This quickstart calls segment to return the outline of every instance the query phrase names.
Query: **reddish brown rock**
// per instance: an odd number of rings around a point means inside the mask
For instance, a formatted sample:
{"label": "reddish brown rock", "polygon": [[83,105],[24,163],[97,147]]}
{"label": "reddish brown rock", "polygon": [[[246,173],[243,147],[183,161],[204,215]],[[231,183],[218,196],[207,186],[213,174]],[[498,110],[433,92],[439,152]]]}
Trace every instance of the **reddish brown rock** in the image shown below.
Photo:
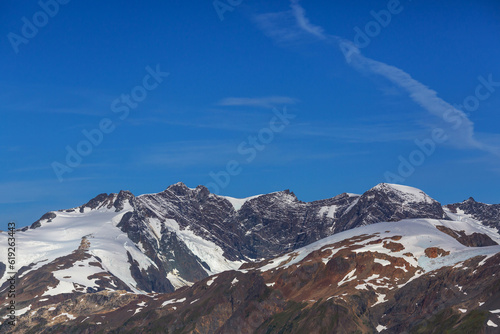
{"label": "reddish brown rock", "polygon": [[425,254],[425,255],[430,258],[434,258],[446,256],[450,254],[450,252],[448,251],[446,251],[438,247],[430,247],[424,250]]}

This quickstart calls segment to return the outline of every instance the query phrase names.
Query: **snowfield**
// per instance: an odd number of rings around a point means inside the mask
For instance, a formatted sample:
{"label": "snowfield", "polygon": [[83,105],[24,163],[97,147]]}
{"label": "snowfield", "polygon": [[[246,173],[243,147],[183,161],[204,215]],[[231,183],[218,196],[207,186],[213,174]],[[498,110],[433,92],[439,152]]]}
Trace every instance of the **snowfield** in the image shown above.
{"label": "snowfield", "polygon": [[235,211],[239,211],[244,204],[248,201],[255,198],[262,196],[263,195],[255,195],[257,196],[253,196],[246,198],[240,199],[227,196],[218,196],[224,198],[229,201],[232,205]]}
{"label": "snowfield", "polygon": [[[123,210],[117,213],[114,208],[108,209],[86,210],[83,214],[76,210],[72,212],[57,212],[57,217],[50,222],[42,221],[42,226],[35,229],[29,229],[24,232],[16,232],[16,271],[25,266],[33,265],[29,271],[35,270],[56,259],[70,254],[79,248],[83,237],[87,237],[90,244],[89,253],[100,258],[105,272],[110,272],[122,280],[133,292],[142,293],[136,286],[135,280],[131,277],[130,266],[127,256],[127,250],[139,264],[140,268],[146,269],[150,266],[155,264],[116,226],[124,214],[132,210],[131,206],[126,206]],[[80,267],[77,263],[76,267],[54,272],[55,277],[60,281],[59,287],[47,291],[46,295],[50,295],[74,291],[74,282],[89,287],[95,286],[95,282],[85,277],[103,271],[97,267]],[[7,233],[0,233],[0,244],[7,244]],[[1,252],[0,261],[6,263],[6,252]],[[6,272],[1,280],[6,280]],[[69,278],[63,279],[64,276],[72,276]],[[86,269],[82,276],[82,268]]]}
{"label": "snowfield", "polygon": [[407,203],[427,203],[431,204],[436,201],[421,190],[413,187],[395,184],[382,183],[372,188],[374,189],[381,190],[385,188],[388,188],[399,195],[401,197],[405,199]]}
{"label": "snowfield", "polygon": [[[269,263],[259,268],[260,271],[266,271],[278,268],[285,268],[298,263],[312,252],[326,246],[361,235],[374,236],[369,239],[357,242],[364,247],[354,250],[358,253],[372,251],[403,258],[414,267],[420,267],[425,273],[446,266],[451,266],[457,263],[479,255],[491,256],[500,252],[500,245],[484,247],[468,247],[460,243],[452,237],[438,230],[436,226],[440,225],[459,230],[465,230],[468,235],[475,232],[488,234],[495,241],[499,240],[500,236],[491,229],[483,229],[483,225],[474,221],[453,221],[429,219],[409,219],[396,222],[384,222],[356,228],[330,236],[274,259]],[[394,252],[386,248],[380,243],[368,245],[369,242],[380,238],[392,237],[397,235],[403,238],[396,242],[404,245],[404,249],[398,252]],[[431,247],[437,247],[450,252],[450,255],[432,259],[425,256],[425,249]],[[332,252],[325,261],[331,259],[341,248],[330,248]],[[409,252],[413,256],[407,256]]]}
{"label": "snowfield", "polygon": [[[131,273],[131,267],[127,253],[137,262],[140,270],[146,270],[157,265],[144,252],[144,245],[139,241],[136,245],[117,225],[125,214],[135,209],[127,202],[121,212],[115,212],[115,208],[85,209],[83,213],[78,209],[58,211],[52,221],[43,220],[40,228],[16,231],[16,271],[25,266],[31,267],[23,275],[59,258],[70,254],[78,249],[84,237],[89,243],[87,251],[91,258],[78,261],[72,267],[53,271],[53,275],[60,282],[54,287],[49,287],[43,295],[48,296],[75,291],[75,286],[82,288],[97,288],[96,279],[87,279],[95,274],[113,275],[120,279],[135,293],[146,293],[139,288]],[[475,233],[486,234],[494,241],[500,244],[500,234],[494,228],[486,227],[476,220],[460,211],[453,213],[444,206],[445,213],[453,220],[419,219],[408,219],[396,222],[384,222],[356,228],[330,236],[276,258],[257,269],[264,271],[288,267],[298,263],[312,252],[326,246],[361,235],[369,236],[369,239],[356,242],[362,247],[353,251],[357,253],[371,251],[402,258],[412,266],[421,269],[420,274],[447,266],[452,266],[475,256],[482,255],[487,256],[480,264],[484,263],[486,258],[500,252],[500,245],[484,247],[466,247],[450,236],[438,230],[437,225],[458,231],[463,231],[468,235]],[[158,218],[148,217],[145,221],[147,232],[159,245],[165,231],[174,232],[196,258],[211,268],[203,268],[209,276],[230,270],[237,270],[244,262],[227,260],[222,248],[208,238],[215,236],[205,228],[201,236],[188,227],[182,227],[176,220],[167,218],[166,213],[177,209],[170,203],[161,201],[150,195],[142,195],[137,197],[139,203],[156,214]],[[398,195],[406,203],[438,203],[420,190],[412,187],[390,184],[380,184],[375,187]],[[402,236],[397,242],[405,248],[396,252],[383,247],[382,243],[369,243],[375,239]],[[194,283],[184,279],[175,268],[166,275],[168,279],[176,289]],[[334,205],[320,207],[317,219],[326,217],[334,219],[338,207]],[[219,196],[228,200],[237,212],[247,202],[262,195],[241,199]],[[430,258],[425,255],[425,250],[430,247],[436,247],[451,253],[449,255]],[[292,194],[277,193],[280,197],[278,203],[291,203],[297,200]],[[322,259],[325,264],[341,249],[330,246],[331,254]],[[8,234],[3,231],[0,235],[0,244],[7,245]],[[7,252],[0,252],[0,262],[7,263]],[[388,260],[377,259],[374,261],[384,266],[391,264]],[[348,212],[358,201],[357,197],[344,212]],[[5,282],[9,271],[7,270],[0,279]],[[91,265],[90,262],[101,262],[102,267]],[[345,277],[346,281],[356,277]],[[358,289],[367,288],[363,284]]]}
{"label": "snowfield", "polygon": [[[189,227],[185,228],[180,227],[178,223],[173,219],[164,218],[163,226],[169,230],[175,232],[178,238],[184,242],[193,254],[197,256],[202,261],[208,264],[210,270],[203,267],[209,276],[215,274],[228,270],[233,270],[239,268],[243,262],[241,261],[231,261],[225,258],[223,254],[224,252],[221,248],[213,242],[205,239],[195,234]],[[159,203],[149,199],[148,197],[140,196],[139,197],[142,203],[148,208],[158,214],[158,216],[163,218],[162,212],[167,212],[168,208],[164,207]],[[158,219],[150,218],[149,223],[150,227],[153,227],[154,235],[157,239],[161,239],[160,233],[162,225]],[[177,286],[183,280],[180,278],[176,282]],[[176,275],[172,271],[171,275]]]}

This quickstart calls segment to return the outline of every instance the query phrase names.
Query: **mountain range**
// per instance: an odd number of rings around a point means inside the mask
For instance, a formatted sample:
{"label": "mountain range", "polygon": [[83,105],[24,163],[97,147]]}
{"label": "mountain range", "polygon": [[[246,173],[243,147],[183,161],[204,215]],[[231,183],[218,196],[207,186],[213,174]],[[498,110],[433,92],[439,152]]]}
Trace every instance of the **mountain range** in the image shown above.
{"label": "mountain range", "polygon": [[[160,193],[135,196],[128,191],[99,195],[80,207],[49,212],[31,225],[16,231],[16,326],[8,325],[9,275],[7,252],[0,253],[0,297],[2,301],[0,333],[304,333],[499,333],[500,319],[500,205],[478,203],[472,197],[460,203],[443,205],[418,189],[406,186],[382,183],[360,195],[344,193],[328,199],[304,203],[288,190],[241,199],[212,194],[204,185],[192,189],[178,182]],[[5,231],[0,234],[0,244],[7,245],[8,235]]]}

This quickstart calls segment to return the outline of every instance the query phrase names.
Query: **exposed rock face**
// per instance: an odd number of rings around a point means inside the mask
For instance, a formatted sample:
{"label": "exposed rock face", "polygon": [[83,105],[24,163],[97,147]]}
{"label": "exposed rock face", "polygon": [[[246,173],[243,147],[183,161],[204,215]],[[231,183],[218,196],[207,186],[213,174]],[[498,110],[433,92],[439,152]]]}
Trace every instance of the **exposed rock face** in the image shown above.
{"label": "exposed rock face", "polygon": [[238,239],[238,243],[233,246],[244,256],[251,259],[263,258],[277,255],[298,248],[335,233],[334,225],[337,218],[336,208],[344,208],[349,206],[356,198],[346,194],[342,194],[330,199],[306,203],[299,201],[293,192],[284,191],[261,196],[246,202],[235,215],[227,219],[227,225],[238,227],[234,232]]}
{"label": "exposed rock face", "polygon": [[500,320],[497,314],[489,311],[498,310],[500,305],[500,288],[498,283],[500,255],[498,254],[481,264],[484,257],[476,257],[464,262],[462,266],[446,267],[427,274],[409,283],[396,292],[393,299],[384,305],[383,314],[379,323],[384,325],[389,329],[383,333],[398,333],[402,332],[417,333],[444,333],[448,331],[460,333],[497,333],[498,329],[487,324],[490,320],[495,325],[500,324]]}
{"label": "exposed rock face", "polygon": [[41,226],[41,223],[44,222],[50,223],[54,217],[55,218],[57,215],[53,212],[49,212],[45,214],[39,219],[39,220],[33,223],[30,227],[30,228],[34,229]]}
{"label": "exposed rock face", "polygon": [[330,199],[306,203],[298,201],[294,194],[287,191],[262,196],[245,203],[236,216],[230,220],[234,226],[240,224],[244,226],[245,238],[243,243],[246,249],[242,253],[251,258],[267,257],[271,254],[275,255],[298,248],[325,237],[342,231],[383,221],[396,221],[409,218],[425,218],[448,219],[439,203],[417,189],[406,187],[397,188],[387,184],[381,184],[366,192],[361,196],[342,194]]}
{"label": "exposed rock face", "polygon": [[438,247],[430,247],[425,249],[425,255],[429,258],[435,258],[449,255],[451,253],[448,251],[446,251]]}
{"label": "exposed rock face", "polygon": [[398,186],[387,184],[380,184],[366,192],[344,211],[336,226],[336,231],[342,231],[357,227],[384,221],[397,221],[409,218],[423,218],[448,219],[442,208],[440,203],[431,198],[420,190],[409,187]]}
{"label": "exposed rock face", "polygon": [[[483,225],[498,227],[499,212],[496,205],[487,205],[470,200],[444,207],[417,188],[382,183],[361,195],[343,194],[328,199],[306,203],[301,201],[289,190],[239,200],[212,194],[203,186],[192,189],[178,183],[157,194],[135,196],[126,190],[116,194],[101,194],[80,207],[46,213],[30,227],[19,230],[17,235],[20,250],[36,245],[31,254],[20,254],[19,261],[25,261],[18,274],[17,309],[26,312],[20,315],[16,333],[176,332],[181,333],[355,333],[404,333],[454,330],[473,333],[489,332],[500,318],[486,310],[500,309],[498,283],[494,278],[500,276],[499,235]],[[0,285],[0,300],[6,299],[7,284]],[[6,261],[0,259],[0,277],[5,276]],[[0,332],[13,332],[12,328],[2,324]],[[6,315],[6,309],[0,309],[0,318]]]}
{"label": "exposed rock face", "polygon": [[[176,288],[187,285],[224,270],[235,269],[243,262],[272,257],[304,246],[339,232],[384,221],[397,221],[410,218],[424,218],[449,219],[440,204],[418,189],[390,184],[380,184],[361,195],[343,194],[328,199],[306,203],[298,200],[294,193],[287,190],[259,196],[240,201],[237,205],[229,198],[212,194],[203,186],[192,189],[178,182],[161,193],[136,196],[125,190],[115,194],[100,194],[79,208],[47,213],[30,227],[35,229],[51,222],[60,214],[71,213],[91,214],[96,211],[124,212],[116,226],[155,264],[146,268],[139,268],[139,263],[129,256],[130,271],[139,289],[150,292],[169,292],[173,283]],[[488,246],[496,243],[483,234],[469,235],[455,231],[457,240],[471,246]],[[397,249],[402,246],[394,241],[386,241],[382,247]]]}
{"label": "exposed rock face", "polygon": [[464,245],[471,247],[481,247],[497,245],[497,243],[491,239],[488,235],[479,233],[473,233],[469,235],[466,234],[465,231],[458,231],[442,226],[436,226],[439,230],[451,236]]}
{"label": "exposed rock face", "polygon": [[[191,190],[182,184],[175,184],[160,194],[139,196],[135,202],[137,214],[132,225],[139,226],[146,218],[155,218],[161,221],[173,219],[183,228],[188,228],[206,239],[214,242],[224,250],[224,255],[231,260],[252,259],[273,256],[298,248],[337,232],[382,221],[396,221],[408,218],[435,218],[439,219],[447,217],[440,204],[424,194],[419,198],[415,198],[384,184],[377,186],[361,196],[342,194],[330,199],[306,203],[299,201],[293,193],[287,190],[256,197],[245,202],[237,212],[226,198],[210,194],[203,185]],[[123,231],[137,230],[137,227],[128,228],[124,226]]]}
{"label": "exposed rock face", "polygon": [[[500,246],[491,247],[487,255],[473,256],[480,248],[468,248],[425,221],[414,220],[397,223],[381,223],[383,232],[376,232],[376,228],[361,228],[359,234],[353,233],[330,237],[277,258],[248,264],[244,270],[223,272],[217,275],[205,278],[191,286],[166,294],[134,294],[126,291],[85,293],[77,293],[61,296],[19,298],[20,307],[31,305],[31,309],[20,317],[15,333],[130,333],[135,332],[190,333],[445,333],[449,331],[467,333],[496,333],[493,325],[500,324],[500,287],[498,280],[500,271]],[[442,255],[433,258],[447,257],[456,248],[471,252],[466,260],[427,271],[419,265],[418,257],[433,254]],[[442,247],[424,247],[416,231],[437,233],[429,239],[433,243],[442,240]],[[383,245],[398,242],[404,249],[385,249]],[[86,256],[85,246],[75,252],[72,256]],[[0,333],[14,332],[10,326],[1,325]]]}
{"label": "exposed rock face", "polygon": [[471,216],[475,219],[481,221],[484,225],[495,228],[500,232],[500,204],[488,204],[477,202],[471,197],[461,203],[450,204],[446,206],[450,211],[456,213],[459,211]]}

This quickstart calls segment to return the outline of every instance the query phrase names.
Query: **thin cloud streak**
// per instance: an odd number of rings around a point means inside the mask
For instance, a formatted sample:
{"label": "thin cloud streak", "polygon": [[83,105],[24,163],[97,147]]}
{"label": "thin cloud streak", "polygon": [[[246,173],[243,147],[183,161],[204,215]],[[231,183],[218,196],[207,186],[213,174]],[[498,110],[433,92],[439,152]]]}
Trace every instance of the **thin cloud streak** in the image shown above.
{"label": "thin cloud streak", "polygon": [[[455,108],[450,104],[437,96],[437,92],[429,88],[423,84],[412,78],[409,74],[398,68],[366,57],[359,52],[355,52],[351,57],[352,65],[359,70],[381,75],[406,91],[412,100],[433,115],[444,121],[448,116],[453,115],[461,119],[460,124],[454,128],[452,132],[448,131],[448,134],[452,137],[450,142],[462,148],[473,148],[484,149],[485,147],[474,138],[474,125],[463,112]],[[449,124],[451,128],[451,121]]]}
{"label": "thin cloud streak", "polygon": [[267,97],[250,98],[246,97],[230,97],[222,99],[218,103],[219,106],[246,106],[266,108],[271,108],[276,107],[280,105],[289,105],[294,104],[298,102],[298,100],[294,98],[283,96],[271,96]]}
{"label": "thin cloud streak", "polygon": [[[351,42],[343,39],[337,36],[326,34],[321,27],[311,24],[306,15],[304,8],[299,4],[299,0],[291,0],[291,9],[293,10],[274,14],[274,17],[279,17],[284,21],[283,16],[288,15],[292,15],[296,21],[294,25],[288,27],[289,32],[286,33],[287,28],[283,27],[278,28],[269,22],[265,25],[259,26],[262,28],[273,29],[277,29],[279,33],[274,33],[270,30],[265,33],[278,39],[281,36],[299,36],[300,34],[296,32],[296,26],[314,37],[319,38],[328,42],[334,42],[344,54],[347,62],[357,70],[374,74],[384,77],[407,92],[412,100],[433,115],[440,119],[440,125],[448,129],[449,143],[459,148],[466,149],[473,148],[496,153],[496,149],[481,143],[474,138],[474,124],[462,111],[455,108],[450,104],[437,96],[436,92],[413,78],[409,74],[398,68],[369,58],[362,55],[361,51]],[[460,126],[452,128],[452,124],[445,121],[448,115],[452,115],[461,119]],[[261,14],[260,17],[273,18],[268,14]]]}
{"label": "thin cloud streak", "polygon": [[310,23],[309,19],[305,15],[305,10],[299,4],[299,0],[291,0],[291,5],[292,11],[299,27],[308,32],[322,39],[326,39],[323,28],[314,25]]}

